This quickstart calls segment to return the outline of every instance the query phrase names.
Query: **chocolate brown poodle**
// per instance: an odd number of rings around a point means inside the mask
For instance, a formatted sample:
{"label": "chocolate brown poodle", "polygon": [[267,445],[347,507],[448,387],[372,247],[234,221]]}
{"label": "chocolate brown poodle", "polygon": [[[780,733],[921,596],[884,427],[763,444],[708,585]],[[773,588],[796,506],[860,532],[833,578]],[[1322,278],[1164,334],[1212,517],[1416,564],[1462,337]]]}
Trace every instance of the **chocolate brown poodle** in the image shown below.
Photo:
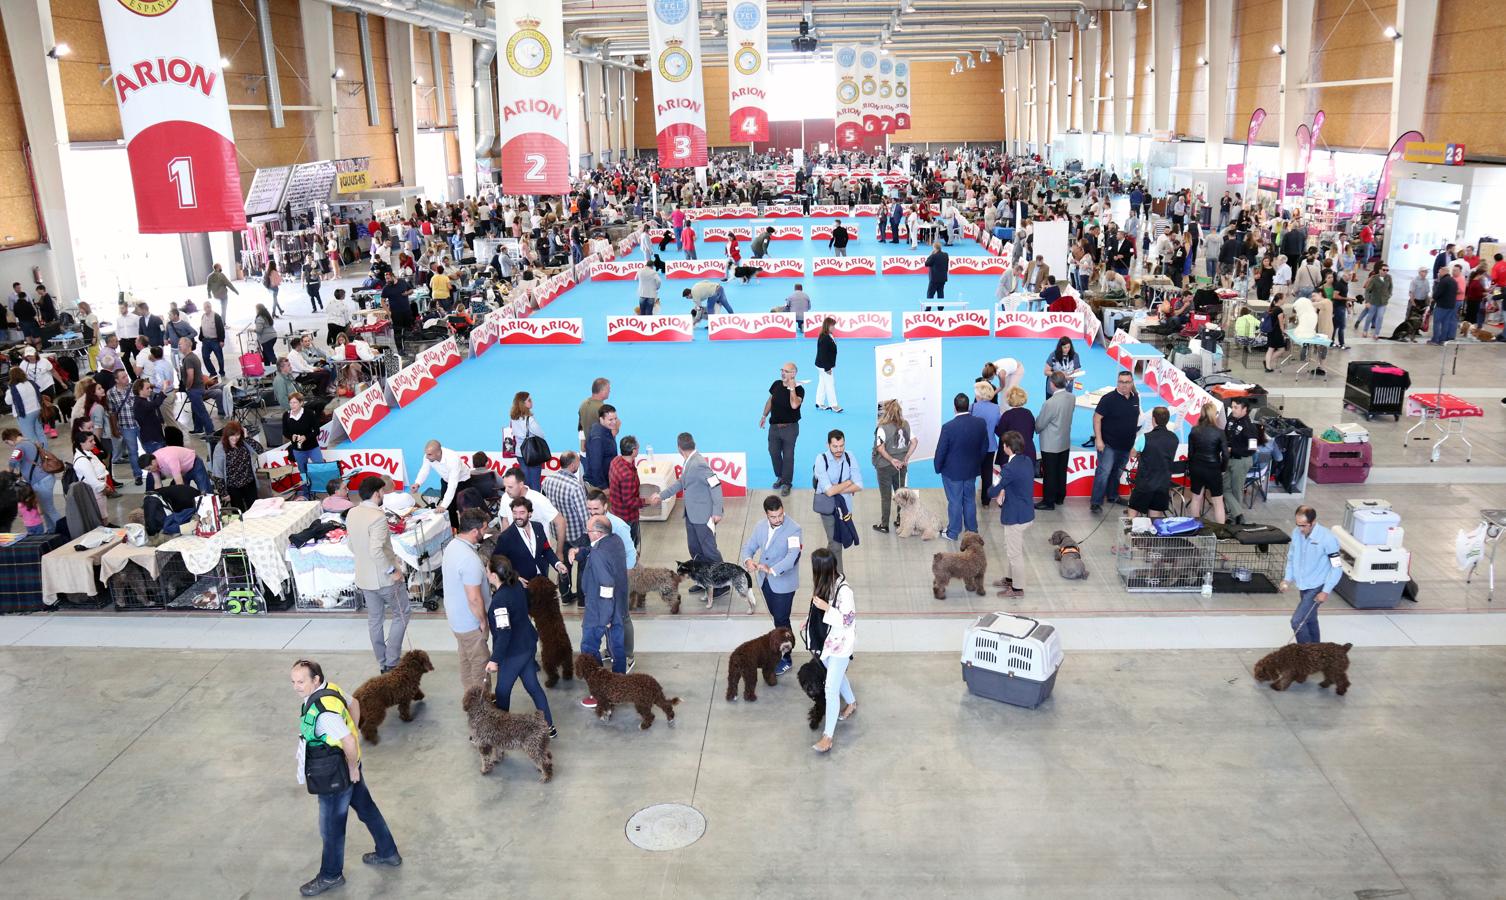
{"label": "chocolate brown poodle", "polygon": [[1348,652],[1353,645],[1327,642],[1301,644],[1291,643],[1279,648],[1259,660],[1254,667],[1254,677],[1261,682],[1269,681],[1273,690],[1283,691],[1293,682],[1304,683],[1309,676],[1321,671],[1324,676],[1319,688],[1336,685],[1336,693],[1343,696],[1351,685],[1347,673],[1349,663]]}
{"label": "chocolate brown poodle", "polygon": [[738,682],[743,681],[745,686],[744,699],[751,702],[757,700],[755,689],[760,669],[766,683],[771,686],[778,684],[775,670],[785,654],[789,653],[794,645],[794,634],[789,628],[780,627],[743,643],[734,650],[728,659],[728,682],[726,696],[727,701],[735,701]]}
{"label": "chocolate brown poodle", "polygon": [[489,774],[495,765],[503,760],[505,750],[520,750],[530,758],[541,774],[540,781],[546,783],[551,780],[553,772],[552,753],[549,749],[549,727],[541,711],[534,711],[531,715],[513,714],[498,709],[480,685],[467,689],[461,703],[468,717],[471,743],[476,747],[481,757],[481,775]]}
{"label": "chocolate brown poodle", "polygon": [[360,708],[361,719],[359,727],[363,740],[372,746],[379,743],[378,729],[384,720],[388,706],[397,706],[400,719],[405,722],[413,720],[411,703],[425,699],[420,684],[422,675],[435,669],[428,654],[422,650],[411,650],[403,655],[396,667],[388,672],[369,679],[356,689],[353,695]]}
{"label": "chocolate brown poodle", "polygon": [[546,676],[545,687],[554,687],[562,677],[567,681],[573,681],[572,655],[573,651],[570,637],[566,630],[558,597],[558,589],[554,582],[543,576],[537,576],[527,582],[529,602],[529,613],[539,637],[541,666]]}
{"label": "chocolate brown poodle", "polygon": [[932,569],[933,575],[933,596],[938,600],[944,599],[951,580],[955,578],[963,581],[966,589],[980,596],[985,594],[984,586],[987,566],[986,552],[983,538],[976,532],[962,532],[958,552],[938,552],[933,557]]}
{"label": "chocolate brown poodle", "polygon": [[669,726],[673,728],[675,716],[673,707],[681,702],[680,697],[668,698],[657,680],[646,674],[619,674],[604,668],[597,658],[585,652],[576,655],[575,666],[589,686],[591,694],[597,701],[596,714],[599,719],[609,719],[616,704],[632,705],[641,717],[640,730],[646,730],[652,726],[654,719],[653,707],[657,706],[664,711]]}

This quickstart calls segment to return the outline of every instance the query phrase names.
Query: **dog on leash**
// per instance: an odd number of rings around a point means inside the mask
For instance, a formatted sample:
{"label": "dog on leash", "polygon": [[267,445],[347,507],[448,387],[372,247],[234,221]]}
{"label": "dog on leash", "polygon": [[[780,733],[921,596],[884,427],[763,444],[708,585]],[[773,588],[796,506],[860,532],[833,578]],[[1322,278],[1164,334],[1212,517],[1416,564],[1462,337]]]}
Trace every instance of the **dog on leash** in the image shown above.
{"label": "dog on leash", "polygon": [[933,596],[938,600],[945,599],[951,579],[961,579],[966,589],[980,596],[985,594],[984,584],[986,575],[987,561],[984,541],[979,533],[968,531],[961,534],[958,552],[939,552],[934,555],[932,564],[933,580]]}
{"label": "dog on leash", "polygon": [[384,720],[389,706],[397,706],[400,720],[407,722],[413,719],[411,704],[424,700],[425,696],[420,687],[422,675],[435,669],[427,652],[422,650],[410,650],[402,656],[396,667],[385,673],[369,679],[354,691],[353,696],[359,704],[361,713],[360,730],[363,740],[372,747],[379,743],[378,729]]}
{"label": "dog on leash", "polygon": [[714,603],[714,592],[727,587],[735,589],[748,604],[750,613],[756,609],[756,603],[752,595],[752,577],[744,568],[734,563],[722,562],[712,562],[699,559],[694,559],[689,561],[677,562],[677,573],[692,580],[705,591],[706,608],[710,609]]}
{"label": "dog on leash", "polygon": [[543,576],[537,576],[527,582],[529,605],[529,614],[539,635],[541,667],[546,675],[545,687],[554,687],[562,676],[565,681],[573,681],[571,640],[565,626],[558,597],[558,589],[554,582]]}
{"label": "dog on leash", "polygon": [[681,600],[678,591],[684,576],[678,572],[667,568],[645,567],[640,565],[628,570],[629,582],[630,609],[641,609],[645,607],[648,594],[657,592],[668,605],[672,614],[679,614],[681,605]]}
{"label": "dog on leash", "polygon": [[825,691],[826,669],[818,657],[813,656],[797,670],[797,680],[805,694],[814,702],[808,713],[808,723],[811,730],[820,729],[826,714],[826,696]]}
{"label": "dog on leash", "polygon": [[596,713],[598,720],[609,719],[615,706],[622,704],[634,706],[640,717],[640,731],[651,727],[655,718],[653,708],[657,706],[664,712],[669,726],[673,728],[675,716],[673,707],[681,702],[680,697],[668,698],[657,680],[645,673],[619,674],[606,669],[594,655],[582,652],[576,656],[575,666],[584,679],[597,702]]}
{"label": "dog on leash", "polygon": [[467,715],[470,731],[470,742],[476,747],[481,759],[481,775],[489,774],[497,763],[503,761],[505,750],[519,750],[530,758],[540,773],[542,783],[550,782],[553,772],[552,754],[549,748],[549,727],[542,712],[537,710],[530,715],[513,714],[498,709],[479,685],[466,690],[461,706]]}
{"label": "dog on leash", "polygon": [[943,522],[941,516],[923,504],[917,490],[906,488],[902,488],[894,492],[894,502],[897,507],[897,515],[898,523],[896,535],[900,537],[919,536],[923,542],[936,538],[942,532]]}
{"label": "dog on leash", "polygon": [[735,701],[739,680],[744,684],[744,699],[750,702],[757,701],[755,688],[760,673],[768,686],[778,685],[775,670],[785,654],[789,653],[794,645],[794,634],[789,628],[779,627],[739,645],[731,654],[728,661],[728,682],[726,696],[727,701]]}
{"label": "dog on leash", "polygon": [[1049,541],[1055,548],[1054,555],[1059,565],[1059,572],[1062,577],[1071,580],[1085,579],[1088,574],[1082,559],[1080,547],[1066,531],[1058,530],[1051,534]]}
{"label": "dog on leash", "polygon": [[1323,678],[1318,687],[1325,688],[1335,684],[1336,694],[1343,696],[1351,685],[1347,673],[1349,664],[1348,652],[1352,647],[1351,643],[1341,644],[1326,642],[1304,644],[1291,643],[1279,648],[1259,660],[1254,666],[1253,673],[1258,682],[1271,682],[1272,690],[1283,691],[1293,682],[1304,683],[1311,674],[1322,672]]}

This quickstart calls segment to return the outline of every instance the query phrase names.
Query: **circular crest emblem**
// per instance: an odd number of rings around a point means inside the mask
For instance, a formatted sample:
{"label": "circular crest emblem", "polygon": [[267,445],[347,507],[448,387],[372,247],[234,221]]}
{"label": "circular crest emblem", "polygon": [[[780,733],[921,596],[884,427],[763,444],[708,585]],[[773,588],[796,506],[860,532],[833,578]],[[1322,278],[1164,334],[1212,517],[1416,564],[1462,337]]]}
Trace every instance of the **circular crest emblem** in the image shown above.
{"label": "circular crest emblem", "polygon": [[851,47],[841,47],[836,51],[835,58],[837,65],[844,68],[852,67],[856,58],[856,51]]}
{"label": "circular crest emblem", "polygon": [[861,57],[861,64],[863,68],[872,68],[876,66],[877,62],[877,57],[875,53],[871,51],[864,51]]}
{"label": "circular crest emblem", "polygon": [[891,358],[886,358],[881,368],[882,374],[886,377],[891,377],[895,374],[896,366]]}
{"label": "circular crest emblem", "polygon": [[154,17],[159,16],[171,10],[177,4],[178,0],[117,0],[122,7],[138,15],[146,17]]}
{"label": "circular crest emblem", "polygon": [[857,84],[851,78],[844,78],[838,86],[837,93],[838,100],[843,103],[850,103],[854,102],[858,99],[859,93]]}
{"label": "circular crest emblem", "polygon": [[662,53],[658,61],[658,68],[662,77],[671,82],[681,82],[690,76],[693,66],[691,56],[680,46],[671,46]]}
{"label": "circular crest emblem", "polygon": [[762,16],[759,8],[756,3],[747,2],[741,2],[733,10],[733,20],[738,27],[744,30],[751,30],[759,26]]}
{"label": "circular crest emblem", "polygon": [[656,15],[662,23],[669,25],[675,25],[685,20],[689,13],[690,7],[690,0],[654,0],[653,6]]}
{"label": "circular crest emblem", "polygon": [[908,63],[904,62],[896,62],[894,70],[896,75],[902,78],[907,77],[909,73],[908,67]]}
{"label": "circular crest emblem", "polygon": [[888,75],[892,73],[894,69],[894,65],[891,59],[885,58],[880,60],[879,65],[879,70],[882,75]]}
{"label": "circular crest emblem", "polygon": [[880,98],[887,99],[891,97],[892,93],[892,89],[890,84],[888,81],[884,81],[879,84],[878,93]]}
{"label": "circular crest emblem", "polygon": [[761,56],[753,47],[743,47],[734,57],[737,70],[744,75],[751,75],[757,72],[761,65]]}
{"label": "circular crest emblem", "polygon": [[877,91],[877,85],[875,79],[870,76],[864,76],[862,83],[862,94],[865,96],[871,96]]}
{"label": "circular crest emblem", "polygon": [[552,49],[546,36],[531,25],[524,23],[519,23],[525,25],[509,39],[505,51],[508,64],[515,72],[524,77],[535,77],[547,70],[552,60]]}
{"label": "circular crest emblem", "polygon": [[907,97],[908,89],[906,85],[902,83],[895,86],[894,91],[896,97],[901,98]]}

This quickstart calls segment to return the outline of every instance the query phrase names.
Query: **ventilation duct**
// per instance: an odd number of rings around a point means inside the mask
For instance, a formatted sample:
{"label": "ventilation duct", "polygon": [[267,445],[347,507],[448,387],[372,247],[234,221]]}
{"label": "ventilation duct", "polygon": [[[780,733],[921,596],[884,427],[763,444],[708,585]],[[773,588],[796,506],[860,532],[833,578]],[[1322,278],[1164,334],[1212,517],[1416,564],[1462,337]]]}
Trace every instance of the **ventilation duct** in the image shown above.
{"label": "ventilation duct", "polygon": [[493,107],[491,65],[496,53],[495,46],[489,43],[477,43],[474,53],[474,81],[477,141],[475,151],[478,157],[485,158],[492,155],[497,136],[497,117]]}

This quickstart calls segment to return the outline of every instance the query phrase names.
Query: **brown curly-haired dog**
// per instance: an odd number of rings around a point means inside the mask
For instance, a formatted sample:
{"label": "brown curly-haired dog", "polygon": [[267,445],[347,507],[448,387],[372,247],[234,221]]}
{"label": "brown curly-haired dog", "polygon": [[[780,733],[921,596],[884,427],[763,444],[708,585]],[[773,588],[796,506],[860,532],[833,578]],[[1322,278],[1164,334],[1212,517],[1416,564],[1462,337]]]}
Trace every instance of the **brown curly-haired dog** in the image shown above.
{"label": "brown curly-haired dog", "polygon": [[681,601],[678,590],[684,576],[668,568],[656,567],[644,567],[640,565],[628,570],[629,582],[630,608],[641,609],[645,607],[648,594],[657,592],[669,606],[672,614],[680,613]]}
{"label": "brown curly-haired dog", "polygon": [[743,643],[732,652],[728,661],[728,682],[726,696],[727,701],[735,701],[738,684],[740,680],[745,684],[744,699],[751,702],[757,700],[755,689],[760,670],[766,683],[770,686],[777,685],[776,669],[784,655],[792,650],[794,643],[793,632],[788,628],[780,627]]}
{"label": "brown curly-haired dog", "polygon": [[655,718],[652,708],[656,706],[664,711],[669,726],[673,728],[675,716],[673,706],[681,702],[680,697],[668,698],[657,680],[646,674],[619,674],[604,668],[597,658],[585,652],[576,655],[575,666],[589,687],[592,696],[597,701],[596,714],[599,719],[609,719],[616,704],[633,705],[641,718],[640,729],[645,730],[651,727]]}
{"label": "brown curly-haired dog", "polygon": [[497,762],[503,761],[505,750],[520,750],[530,758],[541,774],[540,782],[551,781],[553,771],[552,753],[549,749],[548,725],[541,710],[529,715],[513,714],[498,709],[479,686],[468,688],[463,697],[462,706],[468,717],[471,743],[476,747],[481,757],[481,775],[489,774]]}
{"label": "brown curly-haired dog", "polygon": [[530,616],[539,635],[541,667],[546,674],[545,687],[554,687],[562,677],[568,681],[573,681],[572,655],[573,649],[569,635],[566,630],[558,597],[558,589],[554,582],[543,576],[537,576],[527,582]]}
{"label": "brown curly-haired dog", "polygon": [[425,699],[420,684],[422,675],[435,669],[428,654],[422,650],[411,650],[403,655],[396,667],[388,672],[369,679],[354,691],[353,697],[359,703],[361,716],[360,729],[363,740],[372,746],[379,743],[378,729],[384,720],[388,706],[397,706],[400,719],[405,722],[412,720],[411,703]]}
{"label": "brown curly-haired dog", "polygon": [[1349,664],[1348,651],[1353,647],[1351,643],[1341,644],[1326,642],[1301,644],[1288,644],[1263,657],[1254,666],[1254,677],[1261,682],[1269,681],[1273,690],[1283,691],[1293,682],[1304,683],[1309,676],[1321,671],[1323,675],[1319,688],[1336,685],[1336,693],[1343,696],[1351,685],[1347,673]]}
{"label": "brown curly-haired dog", "polygon": [[933,594],[936,600],[945,599],[950,580],[955,578],[962,580],[966,589],[980,596],[985,593],[984,587],[987,565],[984,541],[979,533],[968,531],[961,534],[958,552],[938,552],[933,557],[932,569],[933,577]]}

